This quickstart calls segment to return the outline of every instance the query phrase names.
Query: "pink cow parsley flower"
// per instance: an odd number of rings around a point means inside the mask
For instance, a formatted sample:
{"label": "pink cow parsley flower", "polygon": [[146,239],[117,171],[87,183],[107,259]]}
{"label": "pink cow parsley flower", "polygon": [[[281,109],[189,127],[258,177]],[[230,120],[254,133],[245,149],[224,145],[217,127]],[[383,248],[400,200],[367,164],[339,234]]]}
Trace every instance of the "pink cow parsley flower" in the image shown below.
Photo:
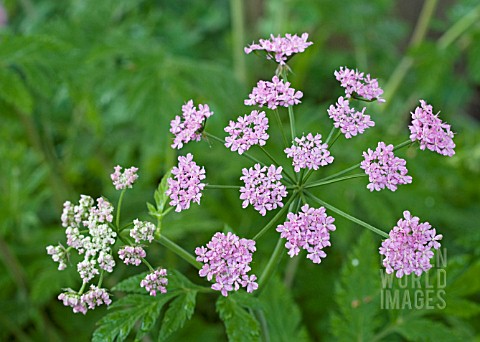
{"label": "pink cow parsley flower", "polygon": [[246,287],[248,292],[253,292],[258,286],[255,275],[248,276],[247,274],[251,269],[250,264],[252,260],[252,255],[256,249],[254,240],[245,239],[241,239],[236,235],[230,232],[226,234],[217,232],[207,244],[206,247],[200,247],[196,248],[195,253],[197,256],[196,260],[204,264],[198,275],[205,277],[210,281],[213,277],[215,281],[211,288],[215,290],[220,291],[223,296],[227,296],[229,291],[236,291],[241,287]]}
{"label": "pink cow parsley flower", "polygon": [[91,285],[89,291],[82,295],[80,299],[81,302],[90,309],[94,309],[99,306],[103,304],[107,305],[107,306],[111,304],[112,300],[110,298],[109,294],[106,289],[98,287],[94,285]]}
{"label": "pink cow parsley flower", "polygon": [[193,155],[188,152],[187,156],[178,156],[178,166],[172,168],[171,174],[175,177],[167,179],[169,187],[166,193],[171,199],[170,205],[176,206],[175,212],[178,212],[190,208],[190,202],[193,201],[200,205],[200,200],[202,195],[201,191],[205,188],[205,184],[200,182],[205,178],[205,171],[203,167],[201,169],[193,160]]}
{"label": "pink cow parsley flower", "polygon": [[280,106],[286,107],[301,103],[300,99],[303,97],[303,93],[292,88],[290,88],[290,82],[285,82],[274,75],[271,82],[262,80],[257,83],[257,87],[254,87],[252,91],[249,95],[249,99],[244,101],[244,105],[257,105],[261,107],[265,105],[269,108],[273,110]]}
{"label": "pink cow parsley flower", "polygon": [[259,211],[262,216],[265,216],[266,211],[275,210],[278,206],[283,207],[282,199],[287,196],[286,187],[281,183],[282,175],[281,176],[282,168],[280,165],[277,169],[274,164],[267,168],[257,163],[252,168],[246,169],[247,168],[242,169],[243,176],[240,179],[246,184],[240,190],[240,199],[244,200],[241,207],[245,208],[250,204],[254,206],[255,210]]}
{"label": "pink cow parsley flower", "polygon": [[412,182],[412,177],[407,175],[406,161],[403,159],[395,156],[393,152],[394,146],[390,144],[388,146],[383,142],[379,142],[375,152],[368,148],[368,152],[363,152],[364,161],[361,162],[361,167],[369,177],[370,182],[366,187],[371,191],[375,190],[378,191],[386,187],[393,192],[397,189],[397,185],[402,184],[408,184]]}
{"label": "pink cow parsley flower", "polygon": [[281,237],[287,240],[285,247],[289,250],[288,254],[292,257],[298,255],[301,248],[307,251],[307,257],[314,263],[320,263],[322,258],[326,258],[326,254],[323,250],[324,247],[330,246],[330,231],[334,231],[337,227],[332,223],[336,220],[332,217],[327,215],[324,207],[316,208],[310,208],[307,203],[301,209],[303,211],[297,214],[291,213],[287,213],[287,221],[283,224],[278,226],[276,230],[281,233]]}
{"label": "pink cow parsley flower", "polygon": [[139,266],[142,262],[142,258],[146,258],[146,253],[144,249],[140,246],[125,246],[118,251],[119,258],[123,260],[126,265],[130,265]]}
{"label": "pink cow parsley flower", "polygon": [[74,313],[81,313],[85,315],[87,311],[87,304],[81,300],[81,296],[78,293],[71,289],[65,289],[63,293],[61,293],[58,297],[59,300],[62,301],[64,306],[67,306],[72,307]]}
{"label": "pink cow parsley flower", "polygon": [[259,112],[255,110],[248,115],[238,117],[237,122],[230,121],[229,125],[223,130],[231,135],[225,138],[225,146],[233,151],[237,151],[241,155],[252,146],[257,144],[264,147],[269,136],[266,132],[269,126],[267,118],[264,111]]}
{"label": "pink cow parsley flower", "polygon": [[142,221],[137,220],[139,219],[135,219],[133,222],[134,226],[130,231],[130,236],[134,239],[136,243],[140,243],[142,241],[147,241],[150,243],[152,242],[154,238],[154,234],[156,229],[155,225],[150,222]]}
{"label": "pink cow parsley flower", "polygon": [[375,123],[371,119],[369,115],[364,114],[366,108],[363,108],[361,112],[357,112],[355,108],[350,108],[349,101],[344,99],[343,97],[339,97],[335,106],[331,105],[328,110],[329,117],[334,120],[334,126],[340,129],[347,139],[358,134],[362,134],[366,129],[375,125]]}
{"label": "pink cow parsley flower", "polygon": [[140,286],[146,289],[147,292],[149,292],[150,296],[156,296],[158,291],[164,295],[167,291],[166,287],[168,284],[167,273],[167,269],[158,269],[153,272],[149,274],[140,282]]}
{"label": "pink cow parsley flower", "polygon": [[389,232],[389,238],[383,241],[382,245],[379,249],[379,254],[386,256],[383,260],[383,264],[386,269],[387,275],[396,272],[396,277],[400,278],[404,275],[408,275],[414,273],[418,276],[427,271],[432,267],[430,260],[434,254],[432,249],[439,249],[441,245],[438,241],[442,239],[443,235],[437,235],[436,230],[428,222],[420,223],[419,218],[411,215],[409,211],[403,211],[404,219],[400,219],[395,227]]}
{"label": "pink cow parsley flower", "polygon": [[451,126],[449,124],[442,122],[438,115],[440,114],[433,115],[433,110],[431,105],[427,104],[424,100],[420,100],[421,106],[417,107],[412,114],[412,123],[409,127],[411,133],[410,138],[413,141],[418,140],[420,143],[420,149],[425,151],[425,148],[443,155],[452,157],[455,153],[455,144],[453,141],[454,134],[451,130]]}
{"label": "pink cow parsley flower", "polygon": [[66,249],[61,245],[60,244],[57,246],[53,246],[51,245],[46,247],[47,253],[49,255],[51,255],[53,261],[59,263],[58,270],[63,270],[67,267],[68,253]]}
{"label": "pink cow parsley flower", "polygon": [[300,172],[300,169],[306,169],[304,168],[318,170],[319,166],[324,166],[333,163],[334,157],[330,155],[327,144],[322,144],[321,135],[316,133],[315,137],[310,133],[305,137],[304,135],[300,138],[295,138],[295,144],[284,150],[288,158],[293,158],[293,164],[295,172]]}
{"label": "pink cow parsley flower", "polygon": [[284,65],[291,56],[296,53],[300,53],[314,43],[307,41],[308,37],[308,33],[303,33],[300,38],[296,35],[286,34],[284,38],[279,35],[276,37],[272,34],[269,39],[260,39],[258,44],[253,43],[249,46],[244,48],[245,53],[248,54],[256,50],[262,50],[267,52],[267,59],[275,59],[275,61],[281,65]]}
{"label": "pink cow parsley flower", "polygon": [[137,172],[138,168],[132,166],[131,168],[125,169],[123,173],[121,171],[122,167],[118,165],[114,167],[114,173],[111,174],[111,179],[116,190],[122,190],[128,188],[132,188],[133,184],[138,178]]}
{"label": "pink cow parsley flower", "polygon": [[345,88],[345,96],[348,100],[354,94],[363,98],[370,101],[376,100],[380,102],[386,102],[381,96],[383,94],[383,90],[379,87],[377,79],[372,79],[369,74],[365,75],[357,70],[351,70],[346,67],[340,67],[340,70],[334,72],[336,79],[340,82],[342,87]]}
{"label": "pink cow parsley flower", "polygon": [[182,116],[176,116],[171,122],[170,132],[174,134],[175,136],[172,148],[180,149],[185,144],[192,140],[199,141],[201,140],[201,131],[203,130],[206,119],[213,115],[213,113],[207,104],[200,104],[198,109],[194,107],[193,100],[189,100],[186,104],[182,106]]}

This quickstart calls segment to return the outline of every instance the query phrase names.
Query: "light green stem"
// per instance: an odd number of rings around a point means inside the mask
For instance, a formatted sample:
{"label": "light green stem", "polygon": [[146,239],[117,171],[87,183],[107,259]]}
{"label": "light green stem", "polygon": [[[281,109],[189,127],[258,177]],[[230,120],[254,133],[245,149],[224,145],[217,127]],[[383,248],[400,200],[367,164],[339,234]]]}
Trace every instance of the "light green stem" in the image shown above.
{"label": "light green stem", "polygon": [[453,26],[441,36],[437,42],[437,46],[441,49],[445,49],[449,46],[459,37],[471,26],[476,23],[478,23],[480,16],[480,5],[479,5],[470,11],[456,22]]}
{"label": "light green stem", "polygon": [[362,177],[366,177],[367,175],[364,173],[360,173],[362,174],[356,174],[333,179],[325,181],[319,181],[308,184],[303,187],[306,189],[312,188],[320,186],[334,183],[350,179]]}
{"label": "light green stem", "polygon": [[120,229],[120,222],[121,210],[123,199],[126,189],[123,189],[121,192],[117,205],[116,220],[116,227],[117,233]]}
{"label": "light green stem", "polygon": [[272,112],[274,112],[277,122],[281,132],[284,143],[284,147],[286,148],[289,147],[289,144],[287,139],[286,136],[284,128],[279,115],[278,109],[276,109]]}
{"label": "light green stem", "polygon": [[289,206],[297,196],[297,195],[296,191],[289,199],[282,209],[278,211],[276,215],[265,225],[265,227],[260,230],[253,238],[253,240],[257,240],[267,232],[280,218],[287,211]]}
{"label": "light green stem", "polygon": [[[259,146],[260,148],[269,159],[277,166],[281,165],[275,160],[275,159],[266,149],[261,146]],[[293,185],[295,182],[295,181],[291,175],[285,170],[282,167],[282,173],[286,176]]]}
{"label": "light green stem", "polygon": [[216,185],[206,184],[205,188],[208,189],[240,189],[241,187],[242,186],[228,185]]}
{"label": "light green stem", "polygon": [[245,55],[243,51],[244,39],[244,17],[243,0],[230,0],[230,8],[232,27],[232,36],[233,58],[234,72],[236,77],[242,84],[246,84],[246,74],[245,59]]}
{"label": "light green stem", "polygon": [[278,265],[283,255],[283,249],[284,251],[283,244],[284,246],[283,239],[279,236],[274,250],[258,281],[259,290],[258,295],[263,288],[268,282]]}
{"label": "light green stem", "polygon": [[[205,131],[202,133],[204,134],[208,137],[221,143],[222,143],[224,146],[225,142],[224,140],[213,135]],[[249,154],[245,152],[242,154],[241,155],[243,156],[263,166],[264,166],[264,163],[260,162],[260,161]]]}
{"label": "light green stem", "polygon": [[162,235],[156,237],[156,241],[171,251],[184,260],[189,263],[193,266],[198,269],[202,269],[202,265],[200,262],[196,261],[196,258],[184,249],[172,241],[167,238],[162,234]]}
{"label": "light green stem", "polygon": [[328,145],[336,129],[334,126],[333,126],[329,133],[329,134],[325,142],[325,144],[327,144]]}
{"label": "light green stem", "polygon": [[331,205],[323,201],[309,192],[305,190],[305,194],[313,200],[317,202],[319,204],[334,212],[355,223],[364,227],[385,238],[389,238],[389,235],[383,231],[357,218],[350,215]]}

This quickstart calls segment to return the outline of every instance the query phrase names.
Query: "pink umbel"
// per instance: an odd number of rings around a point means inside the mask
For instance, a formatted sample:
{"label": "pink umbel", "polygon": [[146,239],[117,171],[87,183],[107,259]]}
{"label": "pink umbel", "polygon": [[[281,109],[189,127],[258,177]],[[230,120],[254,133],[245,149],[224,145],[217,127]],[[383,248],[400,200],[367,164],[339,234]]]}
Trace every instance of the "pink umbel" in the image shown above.
{"label": "pink umbel", "polygon": [[200,104],[197,109],[194,105],[193,100],[189,100],[186,104],[182,106],[182,116],[176,116],[171,122],[170,132],[174,134],[175,136],[172,146],[172,148],[180,149],[187,143],[190,141],[201,141],[201,131],[203,130],[206,119],[213,115],[213,113],[207,104]]}
{"label": "pink umbel", "polygon": [[236,291],[241,287],[245,287],[249,293],[257,289],[256,275],[246,275],[251,269],[250,264],[252,260],[252,256],[256,249],[254,240],[245,239],[241,239],[236,235],[230,232],[226,234],[217,232],[207,244],[206,247],[197,247],[195,253],[197,256],[196,260],[204,264],[198,275],[205,277],[210,281],[214,278],[215,283],[210,288],[221,292],[222,296],[227,296],[229,291]]}
{"label": "pink umbel", "polygon": [[408,184],[412,182],[412,177],[407,175],[406,161],[403,159],[395,156],[393,152],[394,146],[392,145],[387,145],[383,142],[379,142],[375,151],[369,149],[363,153],[364,160],[362,161],[360,166],[369,177],[370,182],[366,187],[371,191],[378,191],[384,189],[385,187],[392,191],[397,190],[397,186],[401,184]]}
{"label": "pink umbel", "polygon": [[313,136],[310,132],[307,136],[303,136],[300,138],[295,138],[295,144],[284,150],[288,158],[293,158],[293,164],[295,172],[300,172],[301,169],[309,169],[318,170],[320,166],[324,166],[333,163],[334,157],[330,155],[327,144],[322,143],[322,137],[319,133]]}
{"label": "pink umbel", "polygon": [[382,245],[379,249],[379,254],[386,256],[383,260],[383,264],[386,269],[387,274],[395,273],[398,278],[414,273],[418,276],[432,267],[430,261],[434,254],[432,249],[439,249],[441,245],[438,241],[442,239],[443,235],[437,235],[436,230],[428,222],[420,223],[419,218],[411,215],[410,211],[403,211],[404,219],[400,219],[395,227],[389,232],[389,238],[383,241]]}
{"label": "pink umbel", "polygon": [[241,155],[246,151],[250,149],[251,146],[255,145],[264,146],[269,137],[267,133],[268,126],[268,119],[264,111],[253,110],[250,114],[238,117],[237,121],[230,121],[229,125],[224,130],[230,135],[225,138],[225,146],[233,151],[237,151]]}
{"label": "pink umbel", "polygon": [[139,168],[133,167],[126,169],[122,173],[122,167],[118,165],[114,167],[114,173],[111,174],[111,179],[114,185],[117,190],[122,190],[128,188],[132,188],[133,184],[138,178],[137,172]]}
{"label": "pink umbel", "polygon": [[358,96],[364,99],[371,101],[376,100],[379,102],[386,102],[381,96],[383,94],[383,90],[379,87],[377,79],[370,78],[370,74],[365,75],[357,70],[350,69],[346,67],[340,67],[340,70],[334,72],[336,79],[340,82],[342,87],[345,88],[345,96],[347,99],[353,96]]}
{"label": "pink umbel", "polygon": [[326,257],[326,253],[323,250],[323,248],[331,245],[330,240],[330,231],[334,231],[337,227],[332,223],[336,220],[332,217],[327,215],[324,206],[317,209],[309,207],[306,203],[301,209],[302,210],[299,214],[288,213],[286,222],[278,226],[276,230],[281,233],[281,237],[287,240],[285,246],[288,250],[290,257],[297,256],[301,249],[307,250],[307,257],[314,263],[321,263],[322,259]]}
{"label": "pink umbel", "polygon": [[370,116],[365,114],[366,108],[363,108],[360,112],[355,109],[350,107],[349,101],[343,98],[344,97],[339,97],[335,106],[331,105],[327,111],[330,118],[334,120],[334,127],[339,128],[344,135],[348,139],[359,134],[363,134],[366,129],[375,125],[375,123],[371,120]]}
{"label": "pink umbel", "polygon": [[248,99],[244,100],[244,104],[251,106],[256,105],[260,107],[266,106],[270,109],[274,110],[278,107],[287,107],[295,105],[301,102],[300,100],[303,96],[303,92],[290,88],[290,82],[285,82],[274,75],[271,82],[262,80],[258,82],[256,87],[254,87]]}
{"label": "pink umbel", "polygon": [[140,283],[140,286],[144,288],[148,293],[149,291],[150,296],[156,296],[158,291],[163,294],[167,292],[166,286],[168,285],[167,273],[167,269],[158,269],[153,272],[148,274]]}
{"label": "pink umbel", "polygon": [[424,100],[420,100],[421,106],[416,107],[415,111],[411,113],[412,119],[411,125],[409,127],[411,133],[410,138],[413,141],[419,141],[421,150],[427,149],[445,156],[452,157],[455,153],[454,149],[456,145],[453,141],[454,134],[451,130],[451,126],[440,119],[438,114],[434,115],[433,110],[431,105],[427,104]]}

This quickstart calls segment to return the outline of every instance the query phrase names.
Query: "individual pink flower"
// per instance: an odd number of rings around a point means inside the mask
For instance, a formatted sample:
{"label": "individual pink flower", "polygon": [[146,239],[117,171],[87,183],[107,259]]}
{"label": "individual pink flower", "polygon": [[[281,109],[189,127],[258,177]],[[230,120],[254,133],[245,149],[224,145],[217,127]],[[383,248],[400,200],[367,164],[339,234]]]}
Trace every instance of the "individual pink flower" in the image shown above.
{"label": "individual pink flower", "polygon": [[288,158],[293,158],[293,164],[295,172],[300,172],[300,169],[305,169],[305,168],[317,170],[321,166],[327,165],[333,162],[334,158],[328,150],[328,145],[323,143],[321,139],[322,137],[319,133],[313,136],[310,132],[306,137],[302,136],[301,138],[295,138],[295,143],[291,147],[284,150]]}
{"label": "individual pink flower", "polygon": [[292,106],[301,102],[300,100],[303,96],[303,92],[290,88],[290,82],[285,82],[274,75],[272,82],[260,80],[249,95],[249,99],[244,100],[244,105],[257,105],[260,107],[266,106],[273,110],[280,106],[287,107]]}
{"label": "individual pink flower", "polygon": [[358,134],[362,134],[366,129],[375,125],[375,124],[371,119],[369,115],[364,114],[366,108],[363,108],[361,112],[356,111],[356,109],[350,107],[348,100],[344,100],[344,97],[339,97],[335,106],[331,105],[327,111],[330,118],[334,120],[334,127],[339,128],[344,135],[348,139]]}
{"label": "individual pink flower", "polygon": [[190,208],[190,203],[193,201],[200,205],[200,200],[202,195],[201,191],[205,188],[205,184],[200,182],[205,178],[205,171],[203,167],[201,169],[193,160],[193,155],[188,152],[187,156],[178,156],[178,166],[174,167],[171,172],[174,178],[169,178],[168,183],[169,187],[165,194],[171,198],[170,205],[176,206],[175,211],[179,212]]}
{"label": "individual pink flower", "polygon": [[403,211],[404,219],[400,219],[395,227],[389,232],[389,238],[383,241],[382,245],[379,249],[379,254],[386,256],[383,260],[383,264],[386,269],[387,274],[395,273],[398,278],[414,273],[418,276],[427,271],[432,267],[430,260],[434,254],[432,249],[439,249],[441,245],[438,241],[442,239],[442,235],[437,235],[436,230],[428,222],[420,223],[419,218],[411,215],[410,211]]}
{"label": "individual pink flower", "polygon": [[397,189],[397,185],[402,184],[408,184],[412,182],[412,177],[407,175],[406,161],[403,159],[395,156],[393,152],[394,146],[390,144],[388,146],[383,142],[379,142],[375,151],[368,149],[367,152],[363,152],[364,159],[361,163],[361,167],[369,177],[370,182],[366,187],[371,191],[375,190],[378,191],[386,187],[393,192]]}
{"label": "individual pink flower", "polygon": [[139,266],[142,262],[142,258],[146,258],[146,253],[144,249],[140,246],[125,246],[119,250],[118,253],[119,257],[126,265],[130,265]]}
{"label": "individual pink flower", "polygon": [[376,100],[379,102],[386,102],[381,96],[383,94],[383,90],[379,87],[377,79],[372,79],[369,74],[365,75],[357,70],[352,70],[346,67],[340,67],[340,70],[334,72],[336,79],[340,82],[342,87],[345,88],[345,96],[347,99],[355,95],[367,100],[371,101]]}
{"label": "individual pink flower", "polygon": [[253,43],[249,46],[244,48],[245,53],[249,54],[254,51],[259,50],[264,50],[267,54],[267,59],[275,59],[275,61],[281,65],[284,65],[291,56],[296,53],[300,53],[314,43],[307,41],[308,37],[308,33],[303,33],[300,38],[296,35],[286,34],[284,38],[279,35],[276,37],[272,34],[269,39],[260,39],[258,44]]}
{"label": "individual pink flower", "polygon": [[336,220],[332,217],[327,215],[324,207],[316,208],[310,208],[307,203],[301,209],[303,211],[297,214],[291,213],[287,213],[287,221],[283,224],[278,226],[276,230],[281,233],[281,237],[287,240],[285,247],[289,250],[288,254],[292,257],[298,255],[301,249],[307,250],[307,257],[314,263],[320,263],[322,258],[326,258],[326,254],[323,250],[324,247],[330,246],[330,231],[334,231],[337,227],[332,223]]}
{"label": "individual pink flower", "polygon": [[286,187],[281,183],[282,175],[281,176],[282,168],[280,165],[277,169],[274,164],[267,168],[257,163],[251,168],[247,169],[245,168],[241,170],[243,175],[240,179],[246,184],[240,189],[240,199],[244,200],[241,207],[245,208],[250,204],[263,216],[265,216],[266,212],[283,206],[282,199],[287,196]]}
{"label": "individual pink flower", "polygon": [[116,190],[122,190],[128,188],[132,188],[133,184],[138,178],[137,172],[139,168],[133,167],[126,169],[122,173],[122,167],[118,165],[114,167],[114,173],[111,174],[111,179]]}
{"label": "individual pink flower", "polygon": [[167,269],[158,269],[153,272],[148,274],[140,283],[140,286],[144,288],[148,293],[149,291],[150,296],[156,296],[158,291],[164,295],[167,291],[166,287],[168,284],[167,273]]}
{"label": "individual pink flower", "polygon": [[202,277],[206,277],[210,282],[213,278],[215,282],[210,288],[221,292],[222,296],[227,296],[229,292],[236,291],[241,287],[247,288],[247,292],[252,292],[259,287],[255,281],[257,276],[251,275],[250,278],[247,274],[251,269],[250,264],[252,261],[252,256],[256,249],[254,240],[245,239],[241,239],[236,235],[230,232],[226,234],[217,232],[207,244],[206,247],[197,247],[195,253],[197,256],[196,260],[204,264],[198,275]]}
{"label": "individual pink flower", "polygon": [[237,151],[240,155],[254,145],[264,146],[269,136],[267,133],[268,126],[268,120],[264,111],[260,112],[256,110],[247,115],[238,117],[237,122],[230,121],[229,125],[223,129],[230,135],[225,138],[225,146],[233,151]]}
{"label": "individual pink flower", "polygon": [[412,123],[409,127],[411,133],[410,138],[413,141],[419,140],[420,144],[420,149],[423,150],[428,149],[439,154],[452,157],[455,153],[455,144],[453,141],[454,134],[451,130],[451,126],[448,124],[441,121],[438,112],[435,116],[431,105],[427,104],[424,100],[420,100],[421,106],[417,107],[412,114]]}
{"label": "individual pink flower", "polygon": [[203,130],[206,119],[213,115],[213,113],[207,104],[199,104],[198,109],[193,105],[193,100],[189,100],[186,104],[182,106],[182,116],[176,116],[171,122],[170,132],[174,134],[175,136],[172,148],[180,149],[185,144],[192,140],[197,141],[201,141],[201,131]]}

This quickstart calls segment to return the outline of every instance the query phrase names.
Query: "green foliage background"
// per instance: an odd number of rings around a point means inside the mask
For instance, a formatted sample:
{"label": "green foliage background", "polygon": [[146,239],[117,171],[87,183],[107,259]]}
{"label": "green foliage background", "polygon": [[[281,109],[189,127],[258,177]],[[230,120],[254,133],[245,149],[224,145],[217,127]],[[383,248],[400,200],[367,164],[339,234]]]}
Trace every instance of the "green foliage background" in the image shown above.
{"label": "green foliage background", "polygon": [[[309,0],[255,1],[41,0],[3,0],[10,20],[0,31],[0,232],[0,339],[64,341],[104,340],[103,332],[117,329],[118,336],[192,341],[233,340],[418,340],[480,340],[480,297],[480,134],[478,121],[480,110],[480,6],[476,0],[461,0],[445,3],[429,0],[425,4],[435,8],[423,39],[412,39],[415,22],[401,15],[401,1],[388,0],[360,1]],[[125,292],[135,292],[130,284],[116,285],[135,272],[120,266],[105,282],[106,287],[118,286],[112,310],[100,308],[84,316],[73,313],[55,298],[62,288],[79,286],[79,278],[72,269],[58,273],[44,246],[65,241],[59,218],[64,200],[76,201],[80,194],[117,198],[108,178],[116,164],[140,167],[140,180],[127,195],[124,217],[147,219],[146,201],[152,202],[157,183],[176,161],[177,152],[170,148],[169,122],[190,97],[197,103],[208,103],[216,114],[208,121],[208,130],[221,136],[228,121],[248,111],[242,103],[257,80],[271,77],[276,65],[257,56],[244,56],[242,47],[262,37],[285,32],[309,32],[314,45],[291,61],[293,87],[304,92],[303,104],[296,108],[297,132],[329,133],[331,125],[325,110],[342,93],[332,73],[344,64],[372,74],[386,90],[387,104],[368,106],[376,126],[360,137],[335,143],[335,164],[323,172],[332,173],[359,161],[361,152],[381,139],[395,145],[407,139],[409,114],[421,97],[431,103],[456,133],[457,154],[452,158],[412,149],[401,151],[415,182],[394,192],[368,192],[365,180],[340,183],[318,190],[320,198],[388,232],[406,209],[438,228],[448,253],[446,306],[445,310],[380,310],[379,237],[362,232],[363,228],[339,217],[327,258],[318,266],[300,256],[292,260],[282,259],[278,274],[256,300],[240,295],[216,301],[217,296],[201,293],[195,284],[207,285],[190,266],[157,244],[149,250],[149,260],[180,272],[172,277],[179,290],[166,300],[158,298],[136,317],[131,312],[146,300],[141,294],[122,298]],[[200,205],[180,214],[169,215],[163,224],[163,233],[189,251],[206,243],[214,232],[229,229],[250,238],[268,221],[250,208],[242,211],[237,191],[207,190]],[[240,169],[251,164],[213,142],[203,142],[186,146],[181,152],[193,152],[199,165],[205,165],[209,182],[216,184],[239,184]],[[272,230],[259,241],[253,271],[260,272],[274,247],[277,233]],[[269,144],[281,159],[281,137],[272,121]],[[182,318],[161,309],[169,299],[170,306],[186,307]],[[121,329],[128,324],[134,329],[130,335]],[[251,314],[260,307],[264,318]],[[93,335],[98,320],[105,324]],[[120,317],[126,318],[123,326],[118,326]]]}

